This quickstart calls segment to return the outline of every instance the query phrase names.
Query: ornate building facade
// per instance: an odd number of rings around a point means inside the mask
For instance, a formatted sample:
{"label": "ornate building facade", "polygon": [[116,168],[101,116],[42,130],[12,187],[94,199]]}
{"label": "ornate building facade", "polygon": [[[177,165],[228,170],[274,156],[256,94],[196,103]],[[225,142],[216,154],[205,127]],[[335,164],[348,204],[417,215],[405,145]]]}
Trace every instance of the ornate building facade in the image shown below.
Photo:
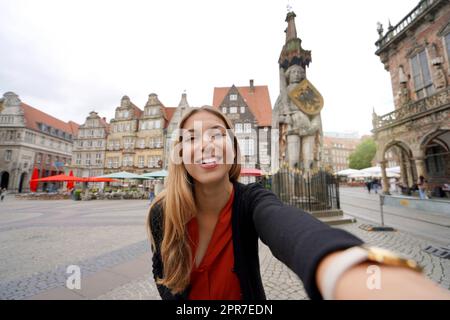
{"label": "ornate building facade", "polygon": [[[0,101],[0,187],[5,188],[12,192],[29,192],[29,184],[34,168],[38,169],[39,177],[44,177],[64,173],[71,161],[73,142],[78,130],[78,124],[71,121],[67,123],[51,116],[22,102],[17,94],[8,91]],[[47,190],[48,183],[40,183],[37,190]]]}
{"label": "ornate building facade", "polygon": [[107,138],[107,142],[105,156],[105,174],[122,171],[134,171],[135,150],[135,146],[137,139],[137,133],[139,129],[139,122],[142,112],[137,106],[133,104],[128,96],[122,97],[120,106],[116,108],[115,116],[110,123],[110,132]]}
{"label": "ornate building facade", "polygon": [[160,170],[163,168],[164,152],[164,132],[168,122],[164,105],[159,100],[157,94],[150,94],[139,122],[139,130],[137,134],[136,154],[135,163],[136,168],[135,173],[140,174],[151,171]]}
{"label": "ornate building facade", "polygon": [[[233,123],[240,147],[242,159],[242,168],[256,168],[268,173],[271,173],[271,125],[272,111],[269,93],[267,86],[255,86],[253,80],[250,80],[250,85],[242,87],[231,86],[231,87],[214,88],[213,106],[217,108],[229,118]],[[242,181],[246,183],[251,181]]]}
{"label": "ornate building facade", "polygon": [[373,118],[373,133],[378,145],[376,160],[383,168],[384,192],[388,193],[388,185],[385,170],[387,166],[386,154],[394,148],[399,157],[402,185],[412,187],[417,181],[419,176],[424,176],[429,182],[432,189],[450,181],[450,64],[450,2],[446,0],[423,0],[401,21],[395,26],[390,26],[385,34],[381,23],[378,29],[379,39],[376,43],[377,49],[376,53],[380,58],[386,70],[390,72],[394,97],[395,111],[379,117],[374,111]]}
{"label": "ornate building facade", "polygon": [[79,127],[78,134],[74,140],[74,143],[71,168],[75,176],[82,177],[91,177],[100,176],[104,173],[106,145],[107,145],[107,138],[109,130],[109,125],[106,121],[106,118],[101,118],[96,111],[92,111],[86,119],[85,123]]}

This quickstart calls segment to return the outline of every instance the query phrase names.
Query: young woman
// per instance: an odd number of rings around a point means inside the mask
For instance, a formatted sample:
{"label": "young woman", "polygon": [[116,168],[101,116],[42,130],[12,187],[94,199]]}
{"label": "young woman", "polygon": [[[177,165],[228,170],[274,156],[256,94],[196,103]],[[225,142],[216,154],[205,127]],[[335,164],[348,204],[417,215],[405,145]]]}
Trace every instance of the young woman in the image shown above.
{"label": "young woman", "polygon": [[[448,294],[419,273],[415,264],[387,252],[365,247],[360,239],[342,230],[332,228],[300,210],[283,204],[275,195],[258,184],[244,185],[237,183],[241,168],[239,162],[240,152],[229,120],[217,110],[211,107],[203,107],[187,113],[180,122],[180,134],[173,148],[165,190],[158,195],[150,208],[147,225],[153,253],[153,274],[162,299],[215,300],[264,300],[265,295],[260,273],[258,250],[258,238],[267,245],[276,258],[283,262],[300,277],[310,298],[315,299],[436,298],[448,298]],[[370,278],[369,269],[380,272]]]}

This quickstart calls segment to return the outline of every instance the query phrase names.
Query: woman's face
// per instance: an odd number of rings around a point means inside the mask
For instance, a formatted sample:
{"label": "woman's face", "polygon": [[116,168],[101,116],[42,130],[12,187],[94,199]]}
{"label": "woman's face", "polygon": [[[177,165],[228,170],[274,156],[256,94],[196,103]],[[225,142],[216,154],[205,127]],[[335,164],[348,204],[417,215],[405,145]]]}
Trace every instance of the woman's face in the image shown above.
{"label": "woman's face", "polygon": [[183,163],[187,171],[197,183],[206,184],[217,183],[229,178],[228,174],[233,164],[234,156],[233,145],[230,136],[227,131],[226,125],[223,120],[211,113],[206,111],[201,111],[194,114],[186,120],[182,129],[182,145]]}

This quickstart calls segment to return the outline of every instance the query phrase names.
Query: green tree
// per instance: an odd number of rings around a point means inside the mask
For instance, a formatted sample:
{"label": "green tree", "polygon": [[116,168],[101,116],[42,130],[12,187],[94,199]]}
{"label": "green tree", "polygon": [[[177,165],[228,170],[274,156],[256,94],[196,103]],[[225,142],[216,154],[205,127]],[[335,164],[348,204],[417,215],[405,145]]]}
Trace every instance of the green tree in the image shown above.
{"label": "green tree", "polygon": [[349,167],[352,169],[361,170],[372,166],[371,163],[376,153],[377,146],[373,138],[368,138],[359,144],[354,152],[350,155],[349,160]]}

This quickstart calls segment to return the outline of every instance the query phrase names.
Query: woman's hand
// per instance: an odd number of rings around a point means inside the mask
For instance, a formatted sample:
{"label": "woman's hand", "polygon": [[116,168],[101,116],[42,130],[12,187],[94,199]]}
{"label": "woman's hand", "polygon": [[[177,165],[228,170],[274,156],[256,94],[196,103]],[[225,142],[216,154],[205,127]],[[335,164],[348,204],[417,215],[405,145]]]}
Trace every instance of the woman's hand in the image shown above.
{"label": "woman's hand", "polygon": [[[410,269],[367,262],[356,265],[349,269],[338,279],[335,287],[334,296],[336,300],[450,300],[450,293],[443,289],[423,275]],[[324,258],[319,265],[316,275],[316,280],[320,291],[324,293],[324,284],[323,282],[325,270],[333,266],[333,260],[343,252],[339,251],[329,255]],[[367,269],[372,266],[379,266],[380,286],[377,288],[370,288],[368,283],[373,275]]]}

